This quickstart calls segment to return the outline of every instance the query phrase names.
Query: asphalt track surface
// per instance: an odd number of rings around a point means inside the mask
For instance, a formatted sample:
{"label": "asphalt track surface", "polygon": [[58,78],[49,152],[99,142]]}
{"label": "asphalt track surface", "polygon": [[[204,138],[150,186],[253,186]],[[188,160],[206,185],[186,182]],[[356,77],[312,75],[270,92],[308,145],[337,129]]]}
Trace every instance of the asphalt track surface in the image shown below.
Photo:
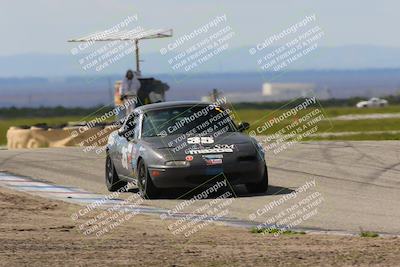
{"label": "asphalt track surface", "polygon": [[[365,141],[363,142],[313,142],[296,144],[276,155],[268,152],[267,159],[269,171],[270,188],[266,194],[260,195],[252,195],[247,193],[244,187],[238,186],[233,188],[237,196],[229,207],[229,216],[249,220],[249,215],[254,214],[265,206],[274,201],[281,200],[294,190],[315,179],[316,186],[310,188],[296,197],[283,202],[261,216],[256,216],[255,221],[262,222],[275,217],[280,213],[288,208],[292,208],[302,200],[317,192],[324,199],[315,207],[317,212],[308,218],[304,219],[297,228],[358,232],[360,229],[400,235],[400,141]],[[98,155],[94,153],[83,152],[81,148],[45,148],[41,149],[0,150],[0,171],[46,180],[61,185],[80,187],[92,192],[108,194],[104,182],[104,155]],[[145,200],[145,205],[171,209],[184,200],[176,200],[182,192],[172,192],[157,200]],[[201,206],[211,199],[196,201],[195,206]],[[124,198],[131,193],[124,193]]]}

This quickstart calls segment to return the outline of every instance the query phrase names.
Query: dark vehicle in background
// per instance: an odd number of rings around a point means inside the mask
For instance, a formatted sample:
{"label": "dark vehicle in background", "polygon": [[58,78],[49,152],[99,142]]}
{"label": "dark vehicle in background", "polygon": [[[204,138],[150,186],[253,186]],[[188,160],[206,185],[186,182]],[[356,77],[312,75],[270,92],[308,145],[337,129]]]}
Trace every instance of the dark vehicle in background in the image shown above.
{"label": "dark vehicle in background", "polygon": [[121,128],[110,134],[106,150],[106,183],[108,190],[115,191],[126,185],[130,181],[136,181],[141,196],[145,198],[156,198],[163,189],[170,188],[194,188],[207,182],[217,175],[222,175],[231,185],[244,184],[251,193],[262,193],[268,190],[268,175],[263,148],[256,140],[243,132],[249,128],[249,123],[241,123],[237,126],[233,121],[231,111],[214,104],[201,102],[165,102],[156,104],[150,104],[136,108],[125,120]]}

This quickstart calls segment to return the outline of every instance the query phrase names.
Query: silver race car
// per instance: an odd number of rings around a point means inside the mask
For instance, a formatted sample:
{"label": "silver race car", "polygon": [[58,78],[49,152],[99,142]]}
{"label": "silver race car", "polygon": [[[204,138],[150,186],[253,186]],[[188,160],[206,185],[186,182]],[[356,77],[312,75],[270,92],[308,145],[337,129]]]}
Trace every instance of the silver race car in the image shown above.
{"label": "silver race car", "polygon": [[125,119],[121,127],[110,134],[106,150],[106,184],[109,191],[117,191],[131,181],[136,182],[142,197],[147,198],[156,198],[162,189],[171,188],[193,188],[206,184],[209,180],[218,175],[222,175],[231,185],[244,184],[251,193],[262,193],[268,189],[268,175],[263,148],[256,140],[243,132],[249,128],[249,123],[240,123],[237,127],[232,119],[233,115],[231,111],[214,104],[199,102],[166,102],[138,107]]}

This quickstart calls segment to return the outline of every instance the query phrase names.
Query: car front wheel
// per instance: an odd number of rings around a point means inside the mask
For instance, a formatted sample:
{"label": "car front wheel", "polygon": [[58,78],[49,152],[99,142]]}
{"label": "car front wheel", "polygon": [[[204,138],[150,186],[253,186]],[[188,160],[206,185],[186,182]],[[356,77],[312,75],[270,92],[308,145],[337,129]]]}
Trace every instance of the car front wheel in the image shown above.
{"label": "car front wheel", "polygon": [[264,171],[262,178],[260,182],[256,183],[250,183],[246,184],[246,187],[249,193],[263,193],[267,191],[268,189],[268,171],[266,165]]}
{"label": "car front wheel", "polygon": [[140,194],[142,198],[148,199],[152,199],[156,198],[159,194],[159,191],[153,183],[145,163],[144,160],[140,160],[139,164],[138,165],[138,183],[137,183],[139,190],[139,194]]}
{"label": "car front wheel", "polygon": [[120,189],[125,186],[126,186],[127,182],[119,179],[118,175],[116,171],[110,156],[108,154],[106,158],[105,175],[106,185],[108,190],[112,192],[118,191]]}

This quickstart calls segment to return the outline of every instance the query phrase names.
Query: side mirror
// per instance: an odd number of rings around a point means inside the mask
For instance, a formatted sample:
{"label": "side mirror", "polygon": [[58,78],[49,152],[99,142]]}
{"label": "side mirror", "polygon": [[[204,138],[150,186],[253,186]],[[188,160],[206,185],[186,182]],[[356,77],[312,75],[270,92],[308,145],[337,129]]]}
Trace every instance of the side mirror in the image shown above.
{"label": "side mirror", "polygon": [[238,131],[241,132],[242,132],[249,129],[250,128],[250,124],[246,122],[240,122],[238,126]]}
{"label": "side mirror", "polygon": [[127,132],[125,128],[123,127],[122,127],[118,129],[118,135],[122,137],[123,137],[126,132]]}
{"label": "side mirror", "polygon": [[122,127],[119,129],[118,130],[118,135],[125,138],[129,140],[132,139],[134,131],[134,129],[136,125],[137,124],[133,124],[133,126],[131,127],[126,127],[128,126]]}

